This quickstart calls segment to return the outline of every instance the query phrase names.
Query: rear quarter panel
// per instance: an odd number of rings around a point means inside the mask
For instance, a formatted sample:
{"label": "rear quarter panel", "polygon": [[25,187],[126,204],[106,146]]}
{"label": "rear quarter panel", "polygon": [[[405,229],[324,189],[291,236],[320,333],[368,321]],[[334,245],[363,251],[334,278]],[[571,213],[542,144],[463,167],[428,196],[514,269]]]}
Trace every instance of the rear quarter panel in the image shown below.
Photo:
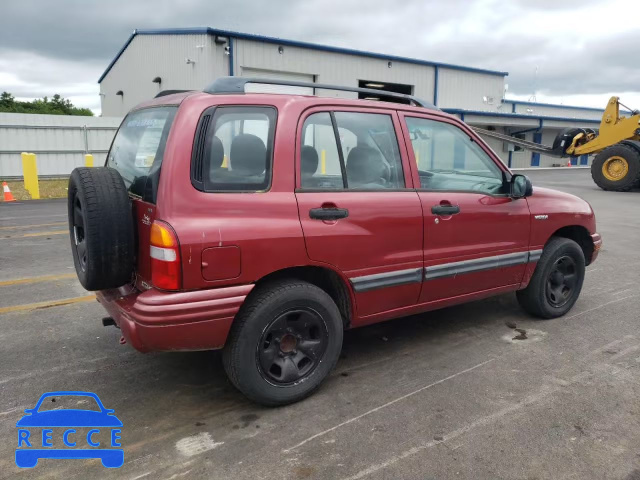
{"label": "rear quarter panel", "polygon": [[[299,106],[289,106],[285,96],[263,104],[276,107],[278,111],[274,149],[272,183],[269,191],[252,193],[203,193],[193,186],[190,179],[191,157],[195,131],[202,111],[224,100],[224,105],[255,105],[256,101],[249,96],[218,96],[203,94],[185,99],[181,105],[168,140],[159,185],[156,218],[170,224],[175,230],[179,240],[182,259],[183,289],[197,289],[254,282],[268,274],[284,268],[309,264],[298,214],[295,193],[294,152],[295,136],[280,133],[289,131],[294,132],[300,112]],[[232,246],[239,248],[225,250],[241,261],[238,274],[231,278],[206,280],[203,275],[202,252],[206,249]],[[215,266],[206,265],[208,279],[215,277]],[[228,271],[235,270],[226,265]]]}

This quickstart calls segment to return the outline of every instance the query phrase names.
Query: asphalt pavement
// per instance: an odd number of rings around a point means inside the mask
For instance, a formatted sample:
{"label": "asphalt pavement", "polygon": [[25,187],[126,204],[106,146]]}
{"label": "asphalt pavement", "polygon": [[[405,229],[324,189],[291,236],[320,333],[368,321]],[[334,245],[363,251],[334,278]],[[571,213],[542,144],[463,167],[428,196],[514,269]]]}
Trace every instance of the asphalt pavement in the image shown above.
{"label": "asphalt pavement", "polygon": [[[66,230],[66,201],[36,201],[0,205],[0,478],[249,479],[640,479],[640,192],[618,193],[600,191],[592,182],[587,169],[526,171],[535,185],[551,187],[578,195],[592,203],[605,244],[598,260],[588,268],[582,296],[565,318],[539,322],[521,311],[511,294],[346,332],[342,357],[335,371],[316,394],[301,403],[281,408],[264,408],[247,401],[225,378],[219,352],[141,354],[119,343],[119,330],[100,324],[105,312],[76,280]],[[123,467],[106,470],[98,460],[41,460],[34,469],[20,469],[14,464],[18,421],[26,408],[32,408],[42,393],[59,390],[93,391],[122,421]],[[513,340],[514,332],[507,324],[527,330],[527,340]]]}

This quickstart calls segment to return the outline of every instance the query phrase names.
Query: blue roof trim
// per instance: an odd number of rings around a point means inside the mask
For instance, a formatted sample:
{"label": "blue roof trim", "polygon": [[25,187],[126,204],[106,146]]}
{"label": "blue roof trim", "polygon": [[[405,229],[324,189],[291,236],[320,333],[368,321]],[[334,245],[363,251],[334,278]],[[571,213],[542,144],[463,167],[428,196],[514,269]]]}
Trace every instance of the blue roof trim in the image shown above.
{"label": "blue roof trim", "polygon": [[[595,111],[603,113],[605,109],[590,107],[577,106],[554,104],[523,101],[513,100],[507,99],[503,99],[502,102],[505,103],[510,103],[514,105],[518,104],[521,105],[540,106],[544,107],[565,108],[580,110],[591,111]],[[630,111],[621,109],[620,112],[625,113],[631,113]]]}
{"label": "blue roof trim", "polygon": [[536,120],[540,121],[544,120],[555,121],[565,121],[577,123],[591,123],[600,124],[600,120],[575,118],[564,117],[542,116],[513,113],[504,113],[479,111],[451,108],[442,108],[442,110],[449,114],[472,115],[489,117],[508,118],[515,118]]}
{"label": "blue roof trim", "polygon": [[111,62],[109,64],[106,69],[100,77],[97,83],[101,83],[101,82],[117,61],[132,41],[136,35],[138,31],[134,30],[127,40],[123,46],[118,52]]}
{"label": "blue roof trim", "polygon": [[398,56],[338,47],[329,46],[311,43],[245,33],[215,29],[207,27],[195,27],[193,28],[159,29],[143,30],[135,30],[100,77],[98,83],[102,81],[136,35],[176,35],[203,34],[216,35],[241,39],[265,42],[286,46],[290,46],[351,55],[422,65],[446,68],[471,72],[488,74],[505,77],[509,73],[484,69],[430,61]]}

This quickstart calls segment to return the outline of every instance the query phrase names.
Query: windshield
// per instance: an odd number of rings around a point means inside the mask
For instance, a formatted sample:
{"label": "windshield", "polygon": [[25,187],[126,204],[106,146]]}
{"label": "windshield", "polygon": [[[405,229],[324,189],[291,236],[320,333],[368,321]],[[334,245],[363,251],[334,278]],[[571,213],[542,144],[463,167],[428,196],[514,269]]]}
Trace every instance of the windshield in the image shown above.
{"label": "windshield", "polygon": [[132,112],[124,120],[114,140],[109,153],[106,166],[116,169],[122,177],[130,193],[155,204],[155,199],[162,160],[166,141],[177,107],[173,106],[151,108]]}

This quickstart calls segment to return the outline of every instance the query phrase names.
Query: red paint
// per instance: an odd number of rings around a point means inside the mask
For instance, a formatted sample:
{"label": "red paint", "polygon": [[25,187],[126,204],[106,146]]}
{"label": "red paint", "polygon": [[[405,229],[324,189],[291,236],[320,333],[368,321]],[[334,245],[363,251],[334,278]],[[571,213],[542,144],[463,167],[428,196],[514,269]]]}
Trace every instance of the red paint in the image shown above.
{"label": "red paint", "polygon": [[[356,293],[348,278],[543,248],[554,232],[565,226],[581,226],[599,246],[594,215],[588,203],[574,196],[533,186],[534,195],[526,199],[514,199],[469,192],[428,192],[413,188],[420,185],[411,143],[403,123],[403,115],[409,114],[451,123],[468,133],[508,176],[509,171],[481,138],[458,119],[442,112],[396,104],[300,96],[259,94],[219,95],[192,93],[157,98],[139,107],[180,103],[166,146],[155,206],[138,200],[133,201],[139,248],[136,272],[137,285],[131,294],[126,290],[98,292],[98,298],[119,325],[127,342],[142,351],[222,348],[234,318],[255,284],[269,274],[292,267],[321,267],[335,272],[346,286],[351,302],[351,326],[363,325],[490,296],[525,287],[536,264],[514,266]],[[304,119],[309,113],[330,110],[375,112],[391,114],[398,138],[407,188],[400,191],[350,192],[296,192],[299,183],[299,135]],[[189,173],[195,130],[203,110],[220,104],[273,106],[278,112],[273,160],[272,184],[268,191],[257,193],[202,193],[192,186]],[[180,247],[182,292],[164,292],[151,285],[149,254],[149,225],[156,219],[172,227]],[[308,210],[330,204],[350,210],[347,218],[331,221],[311,220]],[[448,203],[460,206],[460,214],[439,217],[431,213],[431,206]],[[534,215],[548,215],[548,220],[535,220]]]}
{"label": "red paint", "polygon": [[202,275],[205,280],[225,280],[237,278],[241,272],[241,261],[240,248],[236,246],[219,247],[205,248],[202,253]]}

